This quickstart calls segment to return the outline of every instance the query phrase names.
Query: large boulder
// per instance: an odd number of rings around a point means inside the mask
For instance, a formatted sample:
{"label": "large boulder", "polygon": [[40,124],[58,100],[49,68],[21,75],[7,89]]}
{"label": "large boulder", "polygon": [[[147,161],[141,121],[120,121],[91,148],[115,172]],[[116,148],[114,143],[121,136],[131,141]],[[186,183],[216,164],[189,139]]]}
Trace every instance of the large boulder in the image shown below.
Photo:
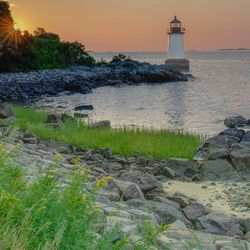
{"label": "large boulder", "polygon": [[184,208],[183,211],[184,215],[191,221],[193,222],[198,218],[202,216],[207,215],[209,212],[210,211],[201,204],[196,202],[194,202]]}
{"label": "large boulder", "polygon": [[229,116],[231,117],[227,117],[224,121],[225,126],[229,128],[232,128],[241,127],[247,124],[247,119],[242,116]]}
{"label": "large boulder", "polygon": [[133,199],[144,199],[144,196],[142,192],[138,186],[138,185],[134,183],[121,181],[117,180],[115,180],[113,181],[116,186],[119,190],[120,192],[120,196],[126,200]]}
{"label": "large boulder", "polygon": [[159,224],[163,224],[165,225],[170,224],[176,221],[177,220],[183,221],[186,225],[191,226],[191,224],[182,213],[179,209],[174,206],[170,204],[166,204],[154,201],[148,200],[140,200],[137,199],[133,200],[128,200],[127,203],[130,206],[136,207],[142,209],[153,212],[155,215]]}
{"label": "large boulder", "polygon": [[106,120],[102,121],[96,122],[90,125],[89,124],[89,128],[110,128],[111,126],[111,125],[110,121]]}
{"label": "large boulder", "polygon": [[224,136],[225,136],[230,140],[237,141],[235,142],[240,142],[241,139],[245,133],[245,131],[241,129],[233,128],[229,128],[219,133],[219,135]]}
{"label": "large boulder", "polygon": [[237,172],[230,163],[226,160],[220,159],[216,159],[218,160],[214,160],[208,161],[202,166],[202,170],[203,178],[206,180],[214,181],[231,180],[239,180],[240,178]]}
{"label": "large boulder", "polygon": [[230,156],[232,163],[235,169],[239,171],[245,170],[250,171],[250,145],[240,143],[234,146],[232,152],[231,150]]}
{"label": "large boulder", "polygon": [[0,104],[0,119],[5,119],[13,117],[13,113],[11,108],[7,105],[3,104]]}
{"label": "large boulder", "polygon": [[240,224],[236,222],[231,218],[223,214],[218,214],[213,213],[203,216],[199,217],[197,220],[199,223],[203,231],[209,233],[234,237],[239,238],[243,238],[243,233],[241,230]]}
{"label": "large boulder", "polygon": [[[179,158],[170,158],[170,159],[166,161],[164,171],[163,171],[165,175],[170,178],[178,175],[180,177],[186,177],[191,178],[191,176],[189,174],[190,170],[194,168],[193,167],[194,163],[191,160]],[[170,173],[169,169],[175,171]]]}
{"label": "large boulder", "polygon": [[129,182],[136,183],[142,191],[145,194],[151,191],[156,188],[160,185],[153,175],[145,173],[138,171],[130,171],[124,173],[120,176],[120,180]]}

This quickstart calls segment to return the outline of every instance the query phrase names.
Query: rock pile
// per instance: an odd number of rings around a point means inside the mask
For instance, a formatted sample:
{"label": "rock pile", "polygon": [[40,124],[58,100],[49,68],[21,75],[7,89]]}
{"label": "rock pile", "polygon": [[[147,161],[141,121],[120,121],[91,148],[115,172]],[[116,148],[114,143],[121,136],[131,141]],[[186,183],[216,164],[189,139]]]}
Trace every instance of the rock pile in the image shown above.
{"label": "rock pile", "polygon": [[105,67],[92,67],[76,66],[66,69],[47,70],[24,73],[0,74],[0,101],[23,99],[36,98],[42,95],[55,95],[64,91],[79,92],[85,94],[90,93],[92,89],[104,86],[118,86],[124,84],[132,85],[142,83],[160,83],[174,81],[187,81],[189,77],[179,72],[174,72],[162,65],[153,65],[146,63],[142,63],[128,59],[121,62],[111,63]]}

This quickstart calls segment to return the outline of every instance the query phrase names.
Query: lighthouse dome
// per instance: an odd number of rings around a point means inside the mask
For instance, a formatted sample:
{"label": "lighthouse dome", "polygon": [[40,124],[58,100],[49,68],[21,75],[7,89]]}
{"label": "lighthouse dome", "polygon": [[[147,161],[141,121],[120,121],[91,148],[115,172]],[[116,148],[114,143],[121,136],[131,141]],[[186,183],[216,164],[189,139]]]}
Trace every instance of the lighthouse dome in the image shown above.
{"label": "lighthouse dome", "polygon": [[170,23],[173,24],[181,24],[181,21],[178,20],[176,16],[174,18]]}

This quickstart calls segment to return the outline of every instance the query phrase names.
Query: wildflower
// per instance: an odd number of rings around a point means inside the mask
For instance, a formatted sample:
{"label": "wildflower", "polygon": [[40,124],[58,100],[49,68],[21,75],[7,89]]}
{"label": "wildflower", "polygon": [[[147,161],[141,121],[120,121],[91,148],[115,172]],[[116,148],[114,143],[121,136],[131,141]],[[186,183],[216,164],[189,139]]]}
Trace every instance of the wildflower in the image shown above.
{"label": "wildflower", "polygon": [[97,181],[96,185],[98,186],[96,187],[103,187],[107,186],[107,185],[109,182],[110,181],[113,179],[111,176],[106,176],[108,177],[104,177],[98,180]]}

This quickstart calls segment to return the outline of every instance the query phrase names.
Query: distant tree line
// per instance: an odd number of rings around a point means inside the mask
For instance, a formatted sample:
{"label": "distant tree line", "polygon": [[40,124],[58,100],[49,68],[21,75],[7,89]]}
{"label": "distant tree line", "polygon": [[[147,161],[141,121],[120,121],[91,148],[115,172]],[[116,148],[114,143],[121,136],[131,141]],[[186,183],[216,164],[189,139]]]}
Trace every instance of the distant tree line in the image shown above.
{"label": "distant tree line", "polygon": [[59,36],[56,34],[47,32],[42,28],[37,28],[33,35],[26,31],[21,32],[16,26],[11,14],[9,3],[5,1],[0,1],[0,72],[10,72],[25,71],[58,68],[63,68],[73,64],[82,65],[93,65],[96,63],[93,57],[86,52],[84,45],[78,42],[67,42],[61,41]]}

